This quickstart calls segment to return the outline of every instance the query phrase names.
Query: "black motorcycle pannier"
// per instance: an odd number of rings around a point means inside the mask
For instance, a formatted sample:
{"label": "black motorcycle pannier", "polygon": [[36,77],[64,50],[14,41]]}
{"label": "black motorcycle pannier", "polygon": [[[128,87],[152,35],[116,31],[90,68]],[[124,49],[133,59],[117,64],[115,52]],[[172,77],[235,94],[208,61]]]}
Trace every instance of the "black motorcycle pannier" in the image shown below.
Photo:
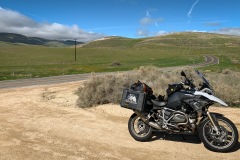
{"label": "black motorcycle pannier", "polygon": [[126,108],[140,111],[144,111],[145,107],[146,99],[146,93],[138,91],[135,91],[131,89],[125,89],[123,90],[122,99],[120,103],[121,107],[122,107]]}

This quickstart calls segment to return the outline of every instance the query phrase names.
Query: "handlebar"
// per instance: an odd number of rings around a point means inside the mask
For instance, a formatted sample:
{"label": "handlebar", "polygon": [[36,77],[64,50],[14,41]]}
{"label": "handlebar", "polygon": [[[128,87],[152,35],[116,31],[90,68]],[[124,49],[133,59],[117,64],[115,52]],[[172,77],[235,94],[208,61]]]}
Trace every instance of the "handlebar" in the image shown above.
{"label": "handlebar", "polygon": [[[200,88],[198,88],[193,84],[193,80],[188,78],[187,77],[185,73],[184,72],[183,70],[181,73],[181,77],[182,75],[185,79],[185,81],[180,83],[183,85],[189,86],[189,90],[197,90],[208,93],[209,94],[213,94],[213,90],[211,89],[209,84],[207,80],[203,81],[206,83],[203,83],[207,86],[202,85],[204,86]],[[199,74],[199,71],[196,72]],[[202,78],[206,79],[203,77],[202,77]]]}
{"label": "handlebar", "polygon": [[205,88],[199,91],[205,92],[209,94],[213,94],[213,91],[212,90],[208,88]]}

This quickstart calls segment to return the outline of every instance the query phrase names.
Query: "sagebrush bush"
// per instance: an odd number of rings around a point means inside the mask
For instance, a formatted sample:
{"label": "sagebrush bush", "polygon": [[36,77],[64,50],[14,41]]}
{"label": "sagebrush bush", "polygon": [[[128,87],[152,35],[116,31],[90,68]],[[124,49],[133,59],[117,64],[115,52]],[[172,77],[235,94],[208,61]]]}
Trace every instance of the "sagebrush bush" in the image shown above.
{"label": "sagebrush bush", "polygon": [[207,74],[209,80],[213,87],[216,96],[225,101],[231,106],[234,105],[239,105],[240,97],[240,91],[239,93],[240,87],[240,82],[239,84],[240,76],[240,72],[234,72],[230,70],[225,70],[221,73],[217,73]]}
{"label": "sagebrush bush", "polygon": [[[195,72],[193,68],[189,67],[181,68],[177,69],[165,70],[155,67],[151,66],[145,66],[132,71],[111,75],[107,75],[97,76],[93,74],[89,80],[85,81],[83,85],[78,89],[77,93],[79,97],[77,103],[79,107],[84,108],[99,105],[99,104],[112,103],[119,104],[122,94],[123,89],[130,87],[130,85],[139,80],[145,83],[150,86],[153,90],[156,96],[161,95],[165,95],[168,84],[177,83],[183,81],[183,79],[180,74],[183,69],[189,78],[194,79],[194,83],[197,87],[200,81],[200,79]],[[231,105],[234,102],[239,101],[240,97],[240,93],[239,92],[240,86],[238,82],[240,77],[240,73],[231,71],[226,73],[210,73],[206,74],[207,78],[213,86],[215,92],[217,96],[225,101]]]}
{"label": "sagebrush bush", "polygon": [[83,86],[82,86],[78,89],[77,93],[79,97],[77,102],[79,107],[85,108],[91,106],[108,103],[116,103],[119,101],[119,97],[121,97],[121,94],[124,87],[128,87],[129,86],[128,82],[130,81],[127,76],[117,75],[111,75],[99,76],[93,75],[89,80],[84,82]]}

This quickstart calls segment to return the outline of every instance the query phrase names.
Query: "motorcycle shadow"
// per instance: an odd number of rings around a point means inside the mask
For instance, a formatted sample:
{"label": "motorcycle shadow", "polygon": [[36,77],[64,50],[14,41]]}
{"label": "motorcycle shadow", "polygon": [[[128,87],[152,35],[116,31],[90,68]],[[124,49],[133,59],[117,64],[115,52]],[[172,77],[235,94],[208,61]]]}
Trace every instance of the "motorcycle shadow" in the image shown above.
{"label": "motorcycle shadow", "polygon": [[[189,134],[171,134],[164,132],[159,131],[155,131],[154,134],[153,138],[149,141],[163,140],[179,142],[188,143],[198,144],[202,143],[198,135],[197,134],[191,135],[193,134],[187,135]],[[240,142],[238,142],[236,146],[230,151],[228,151],[228,153],[235,152],[240,150]]]}
{"label": "motorcycle shadow", "polygon": [[239,150],[240,150],[240,142],[237,143],[239,144],[235,145],[237,146],[233,148],[230,152],[235,152]]}
{"label": "motorcycle shadow", "polygon": [[201,141],[198,136],[199,135],[194,135],[178,134],[171,134],[164,132],[157,131],[155,132],[154,133],[154,134],[153,138],[149,141],[164,140],[173,141],[182,142],[189,143],[200,144],[201,142]]}

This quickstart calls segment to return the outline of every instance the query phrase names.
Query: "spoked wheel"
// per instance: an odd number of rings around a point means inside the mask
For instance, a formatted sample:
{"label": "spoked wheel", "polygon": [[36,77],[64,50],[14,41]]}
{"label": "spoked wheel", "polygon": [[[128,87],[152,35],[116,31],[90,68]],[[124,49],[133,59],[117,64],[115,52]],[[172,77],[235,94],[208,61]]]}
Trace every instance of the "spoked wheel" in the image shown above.
{"label": "spoked wheel", "polygon": [[152,127],[151,127],[144,122],[141,118],[137,116],[138,115],[134,113],[130,118],[128,122],[128,128],[129,132],[131,135],[135,140],[143,142],[147,141],[151,139],[153,135],[152,131]]}
{"label": "spoked wheel", "polygon": [[237,145],[238,139],[238,132],[235,125],[228,119],[224,117],[220,116],[216,118],[218,119],[217,120],[219,125],[219,133],[216,132],[210,120],[209,119],[207,120],[200,126],[199,135],[206,148],[207,148],[210,150],[217,152],[227,152],[231,150]]}

